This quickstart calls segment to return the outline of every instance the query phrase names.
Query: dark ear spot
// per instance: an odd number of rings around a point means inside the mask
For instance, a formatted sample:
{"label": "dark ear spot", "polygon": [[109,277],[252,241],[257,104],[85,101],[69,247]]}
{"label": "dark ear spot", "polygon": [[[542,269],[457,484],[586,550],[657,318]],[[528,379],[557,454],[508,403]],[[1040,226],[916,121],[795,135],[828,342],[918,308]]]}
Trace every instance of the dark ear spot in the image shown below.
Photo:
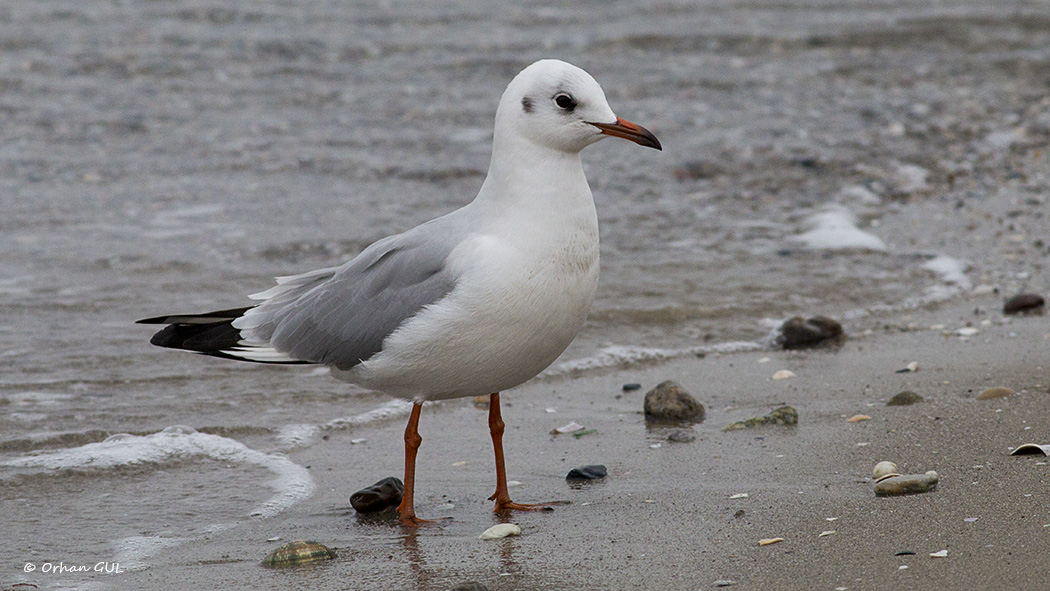
{"label": "dark ear spot", "polygon": [[532,99],[528,97],[523,97],[521,101],[522,107],[525,113],[532,113],[534,107]]}

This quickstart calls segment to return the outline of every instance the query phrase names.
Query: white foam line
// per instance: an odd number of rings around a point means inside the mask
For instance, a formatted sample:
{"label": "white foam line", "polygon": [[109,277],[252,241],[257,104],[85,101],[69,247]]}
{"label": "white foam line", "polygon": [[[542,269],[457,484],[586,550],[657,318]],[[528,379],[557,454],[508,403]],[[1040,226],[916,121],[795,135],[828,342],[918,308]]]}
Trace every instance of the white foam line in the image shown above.
{"label": "white foam line", "polygon": [[265,453],[249,448],[239,441],[217,435],[200,433],[188,427],[176,426],[145,436],[122,434],[114,435],[103,441],[72,448],[40,451],[2,461],[0,465],[15,467],[58,471],[76,469],[89,469],[104,470],[122,466],[132,466],[169,463],[193,457],[206,457],[222,461],[262,467],[277,475],[270,485],[276,493],[251,512],[252,516],[271,517],[313,494],[316,486],[308,470],[279,453]]}
{"label": "white foam line", "polygon": [[408,416],[412,407],[412,403],[406,400],[395,398],[372,410],[356,415],[334,419],[322,425],[306,424],[292,424],[282,427],[276,436],[280,446],[284,449],[289,449],[309,444],[320,435],[322,431],[344,429],[363,426],[386,420]]}
{"label": "white foam line", "polygon": [[763,347],[758,343],[742,341],[736,341],[712,345],[673,349],[650,348],[625,346],[614,346],[603,348],[594,356],[559,363],[540,374],[541,379],[579,373],[594,370],[626,366],[642,362],[656,362],[700,354],[731,353],[758,350]]}

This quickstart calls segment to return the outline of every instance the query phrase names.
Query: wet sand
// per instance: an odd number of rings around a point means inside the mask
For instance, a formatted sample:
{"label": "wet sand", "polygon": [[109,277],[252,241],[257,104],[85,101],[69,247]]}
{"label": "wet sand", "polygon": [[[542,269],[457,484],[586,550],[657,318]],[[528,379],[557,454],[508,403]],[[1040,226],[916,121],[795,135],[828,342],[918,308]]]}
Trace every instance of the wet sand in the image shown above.
{"label": "wet sand", "polygon": [[[1050,467],[1043,456],[1010,457],[1009,448],[1025,442],[1050,443],[1050,321],[1045,317],[1002,318],[995,310],[1000,299],[990,295],[940,310],[920,313],[868,335],[854,335],[838,350],[758,352],[681,359],[559,382],[535,381],[506,395],[508,468],[516,501],[568,501],[551,512],[492,516],[489,500],[493,476],[485,412],[464,400],[428,407],[421,422],[417,509],[422,517],[451,520],[415,531],[400,528],[392,512],[361,518],[346,505],[350,493],[388,475],[401,474],[401,420],[353,432],[332,432],[326,442],[290,457],[311,467],[319,492],[306,502],[274,518],[174,550],[164,563],[126,578],[132,588],[210,587],[221,581],[242,589],[305,585],[317,589],[446,589],[473,579],[494,590],[585,589],[702,589],[730,579],[734,589],[1045,589],[1050,573],[1044,552],[1050,531]],[[665,379],[677,380],[707,406],[707,420],[692,427],[698,438],[689,444],[665,441],[672,427],[648,427],[640,411],[645,390]],[[937,470],[942,480],[935,490],[914,496],[875,498],[870,471],[879,460],[894,460],[906,474]],[[258,567],[258,561],[282,542],[303,537],[334,546],[339,556],[333,562],[277,571]],[[727,423],[761,414],[782,403],[796,407],[800,424],[721,433]],[[604,463],[611,473],[603,480],[572,487],[563,478],[573,466]],[[507,521],[521,525],[521,537],[482,542],[477,535],[493,524]],[[549,430],[574,420],[598,432],[578,438],[550,435]],[[885,407],[888,398],[907,388],[926,400],[906,407]],[[1007,386],[1018,393],[1010,398],[978,401],[976,394],[991,386]],[[981,330],[965,339],[952,332],[970,322]],[[778,369],[791,369],[795,378],[770,380]],[[642,391],[621,392],[626,381],[644,384]],[[896,373],[913,360],[920,364],[917,373]],[[759,539],[775,537],[785,541],[760,548]],[[848,423],[854,414],[868,414],[872,420]],[[946,559],[929,555],[947,549]]]}

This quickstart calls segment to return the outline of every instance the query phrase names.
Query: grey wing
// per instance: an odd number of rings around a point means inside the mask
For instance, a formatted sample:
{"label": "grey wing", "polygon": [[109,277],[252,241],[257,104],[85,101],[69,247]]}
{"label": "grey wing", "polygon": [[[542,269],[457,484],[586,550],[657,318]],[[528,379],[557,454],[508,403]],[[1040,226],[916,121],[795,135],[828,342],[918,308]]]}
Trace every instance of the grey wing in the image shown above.
{"label": "grey wing", "polygon": [[433,232],[438,228],[426,224],[407,233],[380,240],[341,267],[324,269],[301,275],[277,279],[280,285],[251,297],[266,300],[233,323],[247,342],[267,345],[291,358],[334,366],[345,371],[380,351],[384,339],[406,320],[449,293],[455,285],[455,278],[445,265],[449,254],[462,238],[454,232]]}

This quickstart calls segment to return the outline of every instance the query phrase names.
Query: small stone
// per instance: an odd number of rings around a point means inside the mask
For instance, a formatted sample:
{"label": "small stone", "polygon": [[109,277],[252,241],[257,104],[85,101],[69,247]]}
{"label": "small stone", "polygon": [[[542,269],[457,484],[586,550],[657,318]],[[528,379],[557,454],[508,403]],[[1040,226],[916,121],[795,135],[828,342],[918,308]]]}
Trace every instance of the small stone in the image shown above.
{"label": "small stone", "polygon": [[881,480],[875,484],[874,491],[877,496],[891,496],[922,493],[934,489],[939,480],[939,475],[934,471],[929,471],[924,474],[903,475],[891,476]]}
{"label": "small stone", "polygon": [[735,580],[722,579],[714,581],[713,585],[717,587],[726,587],[735,584]]}
{"label": "small stone", "polygon": [[790,406],[782,406],[763,416],[736,422],[723,427],[721,431],[731,431],[744,429],[761,425],[795,425],[798,421],[798,414],[797,410]]}
{"label": "small stone", "polygon": [[793,372],[787,369],[779,370],[772,375],[772,380],[782,380],[791,378],[797,375]]}
{"label": "small stone", "polygon": [[366,488],[353,493],[350,497],[350,503],[353,508],[360,513],[371,513],[381,511],[389,507],[395,507],[401,502],[404,490],[404,485],[398,477],[387,477]]}
{"label": "small stone", "polygon": [[1037,294],[1019,294],[1006,300],[1003,309],[1003,314],[1041,314],[1045,306],[1045,299],[1041,296]]}
{"label": "small stone", "polygon": [[798,349],[817,346],[824,344],[840,344],[844,339],[844,334],[841,324],[833,319],[822,316],[815,316],[807,320],[797,315],[783,323],[778,341],[784,349]]}
{"label": "small stone", "polygon": [[904,406],[913,404],[923,401],[922,397],[916,393],[911,391],[902,391],[893,396],[887,403],[887,406]]}
{"label": "small stone", "polygon": [[312,541],[296,540],[281,546],[269,554],[262,562],[263,566],[272,567],[286,567],[336,558],[335,552],[324,545]]}
{"label": "small stone", "polygon": [[566,480],[594,480],[604,478],[607,474],[607,468],[603,465],[589,465],[570,470],[566,477]]}
{"label": "small stone", "polygon": [[678,384],[669,380],[661,383],[648,392],[645,396],[643,405],[645,414],[647,418],[662,420],[692,421],[698,422],[703,420],[705,413],[704,406]]}
{"label": "small stone", "polygon": [[498,539],[510,536],[516,536],[521,534],[521,529],[518,525],[506,523],[504,524],[497,524],[485,530],[478,538],[484,540]]}
{"label": "small stone", "polygon": [[669,435],[667,439],[670,441],[680,443],[687,443],[695,441],[696,435],[690,431],[682,430],[676,430]]}
{"label": "small stone", "polygon": [[489,408],[490,402],[490,395],[480,395],[473,397],[473,403],[476,408],[484,410]]}
{"label": "small stone", "polygon": [[979,333],[979,329],[975,327],[963,327],[956,330],[955,332],[958,336],[965,337],[973,336]]}
{"label": "small stone", "polygon": [[635,391],[641,389],[641,383],[624,383],[621,389],[625,392]]}
{"label": "small stone", "polygon": [[472,581],[468,582],[461,583],[454,587],[451,591],[488,591],[487,587],[480,583]]}
{"label": "small stone", "polygon": [[993,387],[983,391],[976,396],[977,400],[986,400],[1002,398],[1010,396],[1016,393],[1012,389],[1004,387]]}

